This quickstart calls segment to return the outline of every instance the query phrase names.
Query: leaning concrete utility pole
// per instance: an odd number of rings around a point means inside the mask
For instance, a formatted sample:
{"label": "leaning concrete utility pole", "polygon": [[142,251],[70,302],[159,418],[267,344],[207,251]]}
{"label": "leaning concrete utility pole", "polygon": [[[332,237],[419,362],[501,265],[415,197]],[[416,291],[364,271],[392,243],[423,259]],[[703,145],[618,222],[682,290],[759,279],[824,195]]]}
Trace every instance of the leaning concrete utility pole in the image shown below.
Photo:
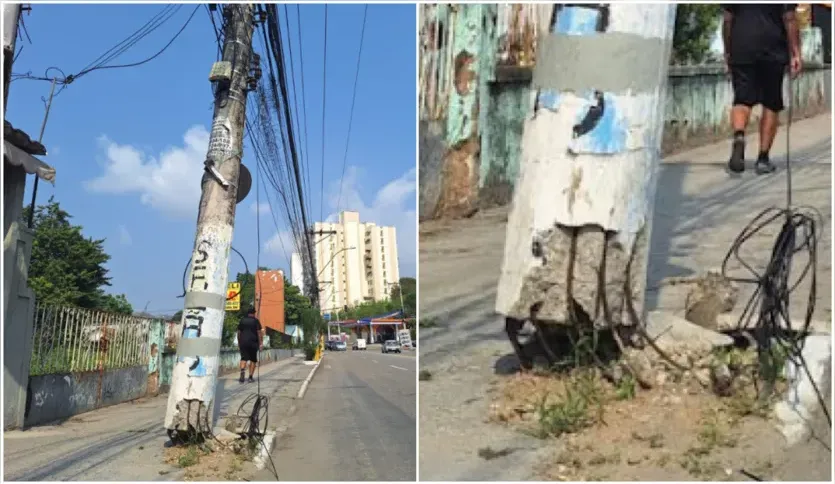
{"label": "leaning concrete utility pole", "polygon": [[[506,316],[508,336],[526,368],[533,364],[525,346],[533,340],[552,360],[554,355],[543,342],[552,331],[584,326],[616,329],[615,336],[631,341],[642,322],[648,248],[658,172],[669,58],[675,21],[676,4],[612,4],[555,5],[549,30],[540,37],[533,80],[532,111],[524,126],[520,175],[508,220],[503,264],[498,289],[496,310]],[[525,333],[540,336],[526,342],[520,339]]]}
{"label": "leaning concrete utility pole", "polygon": [[164,424],[173,440],[182,440],[211,431],[212,411],[219,368],[218,364],[224,318],[229,257],[233,233],[237,191],[243,149],[246,97],[250,86],[251,46],[254,27],[252,4],[229,4],[224,7],[226,22],[222,60],[213,65],[209,79],[215,84],[215,107],[202,187],[195,242],[183,313],[183,332],[177,346],[177,354]]}

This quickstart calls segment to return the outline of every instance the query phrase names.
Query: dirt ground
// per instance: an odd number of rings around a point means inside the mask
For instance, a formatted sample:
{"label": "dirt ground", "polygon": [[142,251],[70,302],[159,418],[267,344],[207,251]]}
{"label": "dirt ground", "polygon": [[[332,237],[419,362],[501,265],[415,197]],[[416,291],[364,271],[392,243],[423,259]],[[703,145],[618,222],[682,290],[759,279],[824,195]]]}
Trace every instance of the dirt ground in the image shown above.
{"label": "dirt ground", "polygon": [[[577,385],[569,385],[569,378],[525,372],[494,380],[490,391],[493,397],[489,410],[489,420],[544,439],[546,444],[554,449],[547,458],[536,466],[534,478],[547,481],[701,481],[778,480],[795,452],[789,452],[767,411],[757,407],[754,389],[726,398],[714,396],[695,383],[673,383],[650,390],[625,391],[599,379],[594,387],[603,394],[603,401],[583,413],[566,404],[566,389],[577,391]],[[561,430],[574,424],[590,426],[569,433],[544,436],[545,430],[555,430],[554,409],[559,403]],[[821,457],[828,452],[829,436],[821,442],[814,440],[803,444],[806,450]],[[478,452],[487,460],[508,450],[483,448]],[[807,478],[829,480],[824,475]]]}
{"label": "dirt ground", "polygon": [[189,482],[212,481],[239,481],[244,480],[251,475],[251,459],[247,452],[236,452],[234,444],[228,443],[211,442],[206,444],[172,447],[165,449],[165,463],[184,469],[182,479]]}

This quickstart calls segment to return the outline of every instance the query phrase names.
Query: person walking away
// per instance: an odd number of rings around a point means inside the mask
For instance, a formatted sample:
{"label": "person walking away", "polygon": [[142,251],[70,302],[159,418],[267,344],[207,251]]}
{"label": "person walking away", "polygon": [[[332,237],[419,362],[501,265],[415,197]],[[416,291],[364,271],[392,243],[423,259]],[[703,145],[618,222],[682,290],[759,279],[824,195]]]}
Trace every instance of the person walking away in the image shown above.
{"label": "person walking away", "polygon": [[245,371],[248,362],[249,365],[249,382],[254,382],[253,377],[258,359],[258,352],[263,346],[263,330],[260,322],[255,316],[255,309],[250,307],[247,312],[247,316],[241,319],[238,325],[237,332],[238,343],[241,357],[240,366],[240,376],[239,380],[242,384],[245,380]]}
{"label": "person walking away", "polygon": [[776,168],[768,156],[777,131],[779,114],[784,108],[782,88],[787,65],[790,75],[796,78],[802,67],[799,30],[795,14],[796,4],[723,4],[724,18],[722,29],[726,64],[731,77],[734,95],[731,117],[731,122],[734,132],[729,168],[732,172],[739,173],[745,171],[745,131],[753,106],[759,104],[763,107],[759,130],[759,153],[754,167],[758,174],[773,173]]}

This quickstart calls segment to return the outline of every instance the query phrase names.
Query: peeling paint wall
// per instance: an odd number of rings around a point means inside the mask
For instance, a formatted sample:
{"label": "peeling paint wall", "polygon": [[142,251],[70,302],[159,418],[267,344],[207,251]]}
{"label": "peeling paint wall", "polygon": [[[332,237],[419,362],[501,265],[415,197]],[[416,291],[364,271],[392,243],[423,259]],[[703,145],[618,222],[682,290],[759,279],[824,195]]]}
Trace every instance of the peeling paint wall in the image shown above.
{"label": "peeling paint wall", "polygon": [[[665,154],[726,138],[730,132],[728,113],[732,98],[731,86],[721,66],[672,67],[667,92],[665,126],[661,148]],[[527,82],[504,82],[493,84],[490,89],[490,101],[489,122],[483,126],[480,181],[480,194],[483,204],[508,203],[509,199],[505,194],[513,188],[518,172],[523,122],[530,108],[530,88]],[[793,83],[793,114],[795,119],[812,116],[831,110],[831,68],[821,66],[817,67],[809,66]],[[750,123],[750,128],[755,129],[759,121],[760,109],[755,107]],[[785,95],[788,100],[788,83],[785,84]]]}

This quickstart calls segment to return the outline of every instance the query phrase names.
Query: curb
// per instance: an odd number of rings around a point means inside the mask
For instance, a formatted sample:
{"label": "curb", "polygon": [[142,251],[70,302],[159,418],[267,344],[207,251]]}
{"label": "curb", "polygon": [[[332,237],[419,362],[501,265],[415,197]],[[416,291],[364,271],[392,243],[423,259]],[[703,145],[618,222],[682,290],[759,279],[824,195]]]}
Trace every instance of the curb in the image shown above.
{"label": "curb", "polygon": [[309,374],[304,381],[297,395],[296,399],[303,399],[305,395],[310,382],[315,374],[316,371],[321,364],[324,358],[324,354],[316,364],[311,370]]}

